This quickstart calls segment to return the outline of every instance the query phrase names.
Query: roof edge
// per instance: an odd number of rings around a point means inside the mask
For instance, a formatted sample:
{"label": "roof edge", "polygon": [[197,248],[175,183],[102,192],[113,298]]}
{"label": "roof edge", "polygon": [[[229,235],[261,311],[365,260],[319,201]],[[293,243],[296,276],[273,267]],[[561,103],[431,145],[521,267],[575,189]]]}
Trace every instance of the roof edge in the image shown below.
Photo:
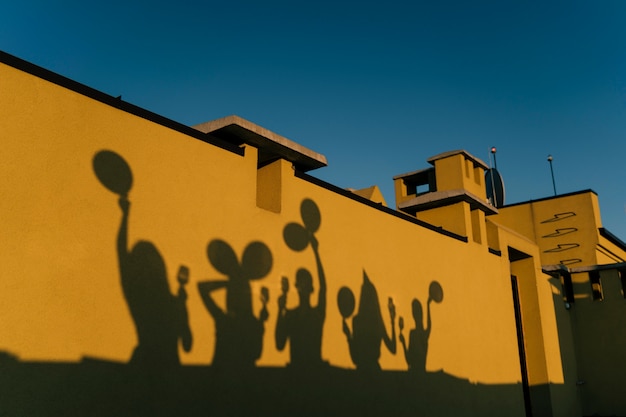
{"label": "roof edge", "polygon": [[545,201],[564,197],[568,197],[580,194],[591,193],[598,195],[594,190],[590,189],[583,190],[552,196],[542,198],[538,199],[523,201],[515,203],[507,204],[501,207],[501,209],[521,205]]}
{"label": "roof edge", "polygon": [[300,170],[307,171],[327,166],[326,157],[276,133],[236,115],[232,115],[206,122],[193,126],[198,131],[218,137],[238,146],[244,143],[258,148],[266,154],[265,158],[269,160],[279,158],[285,159],[293,163]]}
{"label": "roof edge", "polygon": [[485,162],[466,151],[467,150],[459,149],[458,150],[454,150],[441,153],[431,157],[427,159],[427,162],[433,165],[436,160],[438,160],[460,154],[464,155],[467,158],[471,160],[482,168],[487,170],[489,167]]}
{"label": "roof edge", "polygon": [[227,142],[215,137],[202,133],[191,127],[175,121],[143,108],[122,100],[121,97],[115,97],[59,74],[0,50],[0,63],[31,75],[91,99],[125,112],[179,132],[186,135],[221,148],[239,155],[243,155],[243,150]]}
{"label": "roof edge", "polygon": [[605,228],[601,226],[598,230],[600,235],[623,250],[626,251],[626,242],[625,242]]}

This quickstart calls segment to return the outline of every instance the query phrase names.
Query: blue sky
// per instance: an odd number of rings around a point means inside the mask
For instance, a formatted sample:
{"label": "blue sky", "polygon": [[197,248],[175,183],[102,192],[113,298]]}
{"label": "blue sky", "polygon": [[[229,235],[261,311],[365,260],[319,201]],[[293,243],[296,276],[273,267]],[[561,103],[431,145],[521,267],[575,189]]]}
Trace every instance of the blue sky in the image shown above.
{"label": "blue sky", "polygon": [[591,188],[599,194],[604,226],[626,241],[626,1],[398,1],[376,2],[192,1],[166,2],[120,1],[96,2],[23,0],[0,6],[0,49],[109,94],[190,126],[234,113],[327,156],[330,165],[311,174],[341,187],[362,188],[378,184],[390,206],[394,205],[392,176],[427,167],[426,158],[445,151],[462,148],[489,163],[489,147],[497,146],[497,164],[506,185],[506,204],[551,196],[553,192],[547,155],[552,153],[557,192],[562,194]]}

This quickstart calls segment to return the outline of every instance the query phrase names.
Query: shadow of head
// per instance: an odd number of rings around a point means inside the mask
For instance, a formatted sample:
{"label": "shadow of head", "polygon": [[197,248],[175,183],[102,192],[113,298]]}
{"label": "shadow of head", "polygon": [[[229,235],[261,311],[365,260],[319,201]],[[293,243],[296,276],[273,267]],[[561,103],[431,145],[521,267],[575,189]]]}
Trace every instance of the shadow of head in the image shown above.
{"label": "shadow of head", "polygon": [[296,276],[295,285],[298,292],[303,295],[307,295],[312,293],[314,289],[313,286],[313,282],[311,274],[308,270],[302,268],[297,271]]}
{"label": "shadow of head", "polygon": [[133,283],[135,288],[143,297],[148,299],[157,305],[159,300],[166,300],[170,297],[170,293],[164,260],[155,245],[148,241],[139,241],[131,250],[129,258],[129,267],[130,275],[134,277]]}

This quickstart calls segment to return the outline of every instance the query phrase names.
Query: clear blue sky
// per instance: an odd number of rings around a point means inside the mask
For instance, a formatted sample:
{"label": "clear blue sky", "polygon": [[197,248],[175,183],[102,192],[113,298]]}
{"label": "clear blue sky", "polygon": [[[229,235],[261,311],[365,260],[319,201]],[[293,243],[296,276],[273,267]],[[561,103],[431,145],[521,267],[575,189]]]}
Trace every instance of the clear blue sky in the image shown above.
{"label": "clear blue sky", "polygon": [[489,163],[489,147],[497,146],[497,165],[505,181],[507,204],[553,195],[547,154],[552,154],[558,194],[592,188],[599,195],[604,226],[626,241],[626,1],[390,1],[362,2],[320,1],[313,2],[277,1],[109,1],[105,2],[24,0],[0,5],[0,49],[109,94],[190,126],[234,113],[327,156],[330,165],[311,174],[341,187],[362,188],[378,184],[390,206],[394,206],[392,176],[427,167],[426,158],[445,151],[462,148]]}

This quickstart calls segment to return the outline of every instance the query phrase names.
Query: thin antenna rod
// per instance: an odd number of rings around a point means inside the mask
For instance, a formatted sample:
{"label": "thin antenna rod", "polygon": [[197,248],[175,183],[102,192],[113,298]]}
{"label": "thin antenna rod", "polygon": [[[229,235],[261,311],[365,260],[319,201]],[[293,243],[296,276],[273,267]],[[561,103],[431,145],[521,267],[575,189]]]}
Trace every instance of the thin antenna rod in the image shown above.
{"label": "thin antenna rod", "polygon": [[496,152],[496,147],[492,147],[491,150],[491,154],[493,154],[494,166],[494,168],[497,170]]}
{"label": "thin antenna rod", "polygon": [[552,155],[548,155],[547,159],[549,163],[550,167],[552,181],[554,193],[555,197],[557,194],[556,188],[554,175],[552,162],[553,160],[553,159]]}
{"label": "thin antenna rod", "polygon": [[[491,188],[491,202],[494,207],[497,207],[497,202],[495,188],[494,172],[492,171],[490,172]],[[497,172],[497,165],[495,160],[496,156],[496,147],[491,147],[491,155],[489,156],[493,155],[495,169]],[[491,157],[490,159],[490,165],[491,163]]]}

